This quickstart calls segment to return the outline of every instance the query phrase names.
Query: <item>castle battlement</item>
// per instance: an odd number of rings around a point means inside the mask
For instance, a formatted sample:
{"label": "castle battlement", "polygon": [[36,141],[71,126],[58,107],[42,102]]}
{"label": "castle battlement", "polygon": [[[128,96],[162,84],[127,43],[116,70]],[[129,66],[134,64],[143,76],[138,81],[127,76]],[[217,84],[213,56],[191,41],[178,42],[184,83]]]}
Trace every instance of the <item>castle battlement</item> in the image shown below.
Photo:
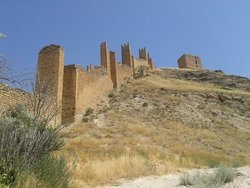
{"label": "castle battlement", "polygon": [[[90,64],[87,65],[86,70],[79,65],[71,64],[73,65],[64,65],[64,49],[62,46],[53,44],[53,45],[46,46],[39,51],[36,82],[36,88],[38,92],[40,85],[46,83],[50,90],[49,92],[50,96],[54,101],[56,107],[61,108],[61,113],[55,119],[53,123],[55,125],[63,123],[71,123],[79,120],[82,116],[87,108],[95,105],[114,88],[119,88],[123,82],[124,78],[129,77],[134,74],[136,69],[141,66],[145,66],[152,70],[155,69],[155,65],[146,48],[144,47],[139,49],[139,56],[135,57],[132,53],[130,43],[121,44],[121,64],[117,63],[116,56],[116,52],[109,50],[107,42],[102,42],[100,45],[100,59],[101,61],[99,66]],[[178,62],[179,68],[189,68],[198,69],[202,68],[201,60],[198,56],[194,56],[187,54],[185,54],[179,58]]]}
{"label": "castle battlement", "polygon": [[57,50],[61,50],[64,51],[64,48],[62,46],[54,44],[51,45],[47,46],[46,46],[41,49],[39,53],[39,54],[44,53],[52,52]]}
{"label": "castle battlement", "polygon": [[68,68],[77,69],[78,68],[79,69],[83,69],[80,65],[72,64],[68,65],[65,65],[64,68]]}
{"label": "castle battlement", "polygon": [[125,43],[120,46],[123,48],[130,48],[130,43]]}
{"label": "castle battlement", "polygon": [[113,51],[109,51],[107,42],[102,42],[100,45],[100,51],[101,61],[99,66],[92,66],[91,64],[87,65],[86,70],[79,65],[72,64],[70,65],[64,65],[64,48],[59,45],[50,45],[43,48],[39,53],[37,70],[36,87],[38,91],[41,82],[46,82],[51,90],[49,93],[51,98],[55,99],[55,104],[61,108],[61,112],[55,119],[53,123],[55,125],[75,122],[81,119],[85,111],[89,107],[94,106],[99,102],[114,88],[119,88],[125,78],[134,74],[136,68],[141,65],[146,66],[152,69],[155,68],[154,64],[147,51],[146,48],[139,49],[139,58],[134,58],[131,52],[131,48],[129,43],[121,44],[122,58],[122,64],[118,64],[116,60],[116,53]]}

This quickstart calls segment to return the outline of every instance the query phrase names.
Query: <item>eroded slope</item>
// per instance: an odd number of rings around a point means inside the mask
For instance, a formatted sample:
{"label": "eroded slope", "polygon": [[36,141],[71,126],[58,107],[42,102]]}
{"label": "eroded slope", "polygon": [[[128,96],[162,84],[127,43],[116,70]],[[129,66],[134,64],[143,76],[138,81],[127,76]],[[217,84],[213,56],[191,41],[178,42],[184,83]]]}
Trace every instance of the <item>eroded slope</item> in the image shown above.
{"label": "eroded slope", "polygon": [[[222,73],[189,71],[183,71],[165,69],[156,71],[148,76],[136,80],[130,79],[118,90],[111,93],[108,100],[103,102],[94,112],[90,110],[83,118],[84,122],[69,127],[63,131],[63,135],[67,141],[65,148],[71,160],[77,160],[78,167],[88,170],[84,172],[76,171],[74,178],[79,181],[92,185],[106,183],[124,177],[132,177],[149,174],[162,173],[181,167],[210,166],[219,163],[243,165],[249,164],[250,130],[250,103],[249,80],[244,78],[242,82],[237,78],[234,85],[228,86],[229,79],[235,79],[235,77],[225,76],[226,83],[224,82]],[[201,78],[202,73],[214,78],[207,80]],[[193,76],[178,76],[186,72]],[[237,84],[238,82],[244,85],[241,89]],[[220,77],[220,82],[216,82],[216,76]]]}

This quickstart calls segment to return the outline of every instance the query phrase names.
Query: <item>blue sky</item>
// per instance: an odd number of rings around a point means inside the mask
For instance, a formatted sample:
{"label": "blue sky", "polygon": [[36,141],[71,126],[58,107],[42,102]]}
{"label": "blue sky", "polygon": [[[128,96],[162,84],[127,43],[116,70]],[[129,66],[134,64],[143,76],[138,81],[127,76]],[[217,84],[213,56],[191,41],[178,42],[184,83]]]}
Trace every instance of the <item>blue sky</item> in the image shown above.
{"label": "blue sky", "polygon": [[26,69],[24,70],[34,71],[36,67],[38,53],[41,48],[50,44],[59,44],[63,46],[65,50],[65,64],[79,64],[85,67],[88,64],[99,64],[100,60],[99,44],[103,41],[107,41],[110,49],[116,51],[118,61],[120,61],[120,45],[127,42],[131,43],[133,54],[138,56],[138,48],[147,47],[153,59],[158,67],[176,67],[178,58],[184,53],[188,53],[201,56],[205,68],[214,69],[220,69],[229,74],[235,74],[250,77],[250,0],[211,0],[207,1],[197,0],[110,0],[27,0],[22,1],[10,0],[7,1],[1,0],[0,7],[0,32],[8,36],[4,39],[0,39],[0,54],[4,55],[12,64],[15,70]]}

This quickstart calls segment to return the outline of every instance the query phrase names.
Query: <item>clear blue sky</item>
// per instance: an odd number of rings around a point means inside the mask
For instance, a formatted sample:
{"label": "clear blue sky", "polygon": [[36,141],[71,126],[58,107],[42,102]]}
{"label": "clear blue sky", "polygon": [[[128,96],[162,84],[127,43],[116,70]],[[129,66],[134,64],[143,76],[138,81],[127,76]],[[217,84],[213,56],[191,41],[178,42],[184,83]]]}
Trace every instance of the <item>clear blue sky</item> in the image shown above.
{"label": "clear blue sky", "polygon": [[118,61],[120,61],[120,44],[130,41],[134,55],[138,55],[138,48],[146,46],[158,67],[177,67],[176,60],[184,53],[189,53],[201,56],[205,67],[211,69],[221,69],[227,73],[240,75],[250,77],[250,0],[144,0],[27,0],[23,1],[11,0],[1,0],[0,5],[0,32],[8,36],[4,39],[0,39],[0,53],[9,59],[13,64],[16,69],[20,69],[35,70],[38,52],[43,46],[54,43],[62,45],[65,50],[65,64],[80,64],[85,67],[88,64],[99,64],[100,60],[99,53],[99,44],[103,41],[107,41],[110,49],[117,52]]}

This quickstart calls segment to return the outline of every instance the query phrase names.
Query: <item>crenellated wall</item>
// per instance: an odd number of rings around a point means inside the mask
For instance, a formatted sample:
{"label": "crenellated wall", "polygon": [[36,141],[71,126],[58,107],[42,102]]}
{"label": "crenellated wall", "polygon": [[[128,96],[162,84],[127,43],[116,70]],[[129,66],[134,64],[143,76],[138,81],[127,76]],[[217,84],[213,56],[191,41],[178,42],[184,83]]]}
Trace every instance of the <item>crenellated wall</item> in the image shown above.
{"label": "crenellated wall", "polygon": [[108,46],[106,42],[102,42],[100,46],[101,66],[96,66],[88,65],[85,71],[81,66],[75,65],[68,65],[64,66],[64,51],[62,47],[57,45],[53,45],[47,46],[40,51],[38,61],[36,85],[37,92],[41,83],[45,83],[50,89],[48,94],[54,101],[56,105],[61,107],[61,112],[55,119],[53,123],[54,125],[70,123],[80,120],[88,107],[93,107],[101,101],[114,88],[120,87],[124,79],[124,78],[132,76],[136,68],[142,65],[145,66],[154,68],[152,60],[147,52],[146,48],[139,49],[139,54],[140,58],[134,58],[131,53],[131,48],[129,43],[122,45],[121,49],[122,51],[122,64],[118,64],[116,61],[116,57],[115,52],[109,51]]}
{"label": "crenellated wall", "polygon": [[122,65],[126,65],[130,67],[131,67],[132,61],[132,57],[130,45],[131,44],[127,43],[122,45],[121,45],[122,61]]}
{"label": "crenellated wall", "polygon": [[139,49],[139,57],[140,59],[144,59],[144,60],[148,61],[149,54],[148,53],[146,48],[143,48]]}

